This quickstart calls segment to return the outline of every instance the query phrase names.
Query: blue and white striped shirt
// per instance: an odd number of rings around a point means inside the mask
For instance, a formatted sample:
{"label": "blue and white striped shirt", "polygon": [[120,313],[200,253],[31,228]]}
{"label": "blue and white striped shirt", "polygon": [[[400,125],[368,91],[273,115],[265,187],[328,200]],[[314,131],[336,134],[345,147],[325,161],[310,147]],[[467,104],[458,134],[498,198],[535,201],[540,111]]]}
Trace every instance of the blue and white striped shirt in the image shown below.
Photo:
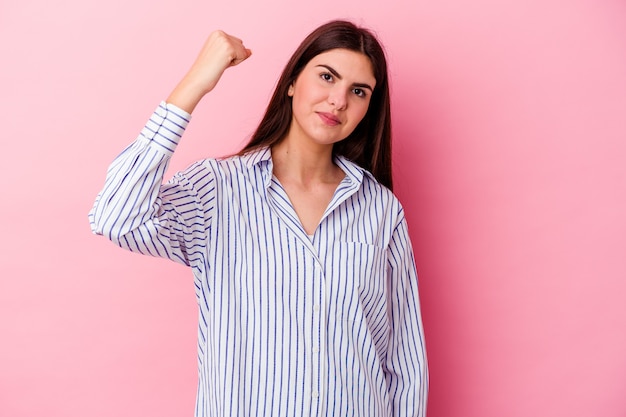
{"label": "blue and white striped shirt", "polygon": [[195,416],[425,416],[428,387],[428,375],[414,259],[402,207],[392,193],[361,168],[339,156],[335,162],[346,173],[313,236],[307,236],[281,184],[272,175],[271,150],[265,149],[239,157],[201,160],[162,185],[162,177],[191,116],[173,105],[161,103],[135,142],[125,149],[110,166],[105,184],[90,213],[91,230],[132,251],[171,259],[192,267],[199,310],[198,353],[199,378]]}

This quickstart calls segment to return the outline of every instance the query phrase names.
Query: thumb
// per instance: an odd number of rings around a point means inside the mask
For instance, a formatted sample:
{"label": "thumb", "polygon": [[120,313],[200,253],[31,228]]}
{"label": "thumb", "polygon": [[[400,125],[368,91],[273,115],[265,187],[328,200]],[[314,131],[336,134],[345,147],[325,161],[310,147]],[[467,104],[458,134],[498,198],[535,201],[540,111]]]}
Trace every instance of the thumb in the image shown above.
{"label": "thumb", "polygon": [[247,48],[242,48],[240,53],[231,61],[231,66],[234,66],[239,64],[250,57],[252,54],[252,50]]}

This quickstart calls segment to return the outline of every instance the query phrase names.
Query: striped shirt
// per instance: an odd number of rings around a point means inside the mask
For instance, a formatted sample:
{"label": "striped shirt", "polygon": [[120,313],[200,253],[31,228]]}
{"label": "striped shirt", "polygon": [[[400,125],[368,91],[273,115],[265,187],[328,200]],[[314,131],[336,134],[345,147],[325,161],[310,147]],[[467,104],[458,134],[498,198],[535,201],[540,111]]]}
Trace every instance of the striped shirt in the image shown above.
{"label": "striped shirt", "polygon": [[135,142],[125,149],[110,166],[105,184],[90,213],[91,230],[132,251],[171,259],[192,267],[199,311],[197,416],[425,416],[428,387],[428,375],[415,265],[402,207],[392,193],[376,181],[371,174],[340,156],[335,161],[345,174],[312,237],[306,234],[283,187],[272,174],[271,152],[267,148],[239,157],[201,160],[163,184],[161,179],[191,116],[173,105],[161,102]]}

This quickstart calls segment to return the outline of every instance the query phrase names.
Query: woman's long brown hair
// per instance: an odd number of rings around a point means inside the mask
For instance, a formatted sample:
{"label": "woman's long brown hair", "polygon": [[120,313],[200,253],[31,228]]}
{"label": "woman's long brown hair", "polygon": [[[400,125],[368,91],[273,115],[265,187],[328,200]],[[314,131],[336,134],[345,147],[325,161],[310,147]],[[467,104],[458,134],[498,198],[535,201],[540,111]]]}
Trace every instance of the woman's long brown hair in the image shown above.
{"label": "woman's long brown hair", "polygon": [[340,48],[362,53],[368,57],[372,64],[376,85],[371,97],[367,113],[351,134],[346,138],[335,144],[333,150],[335,154],[343,156],[371,172],[378,181],[390,189],[393,188],[391,162],[391,126],[389,88],[385,54],[379,42],[369,30],[358,27],[351,22],[338,20],[327,23],[319,27],[306,37],[289,60],[283,71],[261,122],[248,143],[238,154],[241,155],[262,147],[271,146],[281,141],[287,135],[292,119],[292,104],[288,92],[289,87],[296,79],[302,70],[312,58],[328,50]]}

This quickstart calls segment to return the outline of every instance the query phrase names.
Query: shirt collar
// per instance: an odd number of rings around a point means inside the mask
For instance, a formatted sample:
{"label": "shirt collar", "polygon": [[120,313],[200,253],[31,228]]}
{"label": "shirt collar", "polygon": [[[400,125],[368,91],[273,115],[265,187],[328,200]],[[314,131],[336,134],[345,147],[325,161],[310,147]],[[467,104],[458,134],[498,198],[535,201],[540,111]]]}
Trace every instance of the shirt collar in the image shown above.
{"label": "shirt collar", "polygon": [[251,168],[262,163],[267,161],[271,162],[271,152],[269,147],[262,147],[251,151],[243,155],[242,158],[247,167]]}
{"label": "shirt collar", "polygon": [[[273,164],[272,161],[271,151],[269,147],[262,147],[258,149],[253,150],[243,155],[242,158],[249,169],[258,166],[262,169],[265,177],[265,183],[266,189],[271,182]],[[335,163],[343,170],[346,175],[346,180],[355,185],[360,185],[363,181],[364,176],[373,177],[369,172],[341,155],[335,155]]]}

